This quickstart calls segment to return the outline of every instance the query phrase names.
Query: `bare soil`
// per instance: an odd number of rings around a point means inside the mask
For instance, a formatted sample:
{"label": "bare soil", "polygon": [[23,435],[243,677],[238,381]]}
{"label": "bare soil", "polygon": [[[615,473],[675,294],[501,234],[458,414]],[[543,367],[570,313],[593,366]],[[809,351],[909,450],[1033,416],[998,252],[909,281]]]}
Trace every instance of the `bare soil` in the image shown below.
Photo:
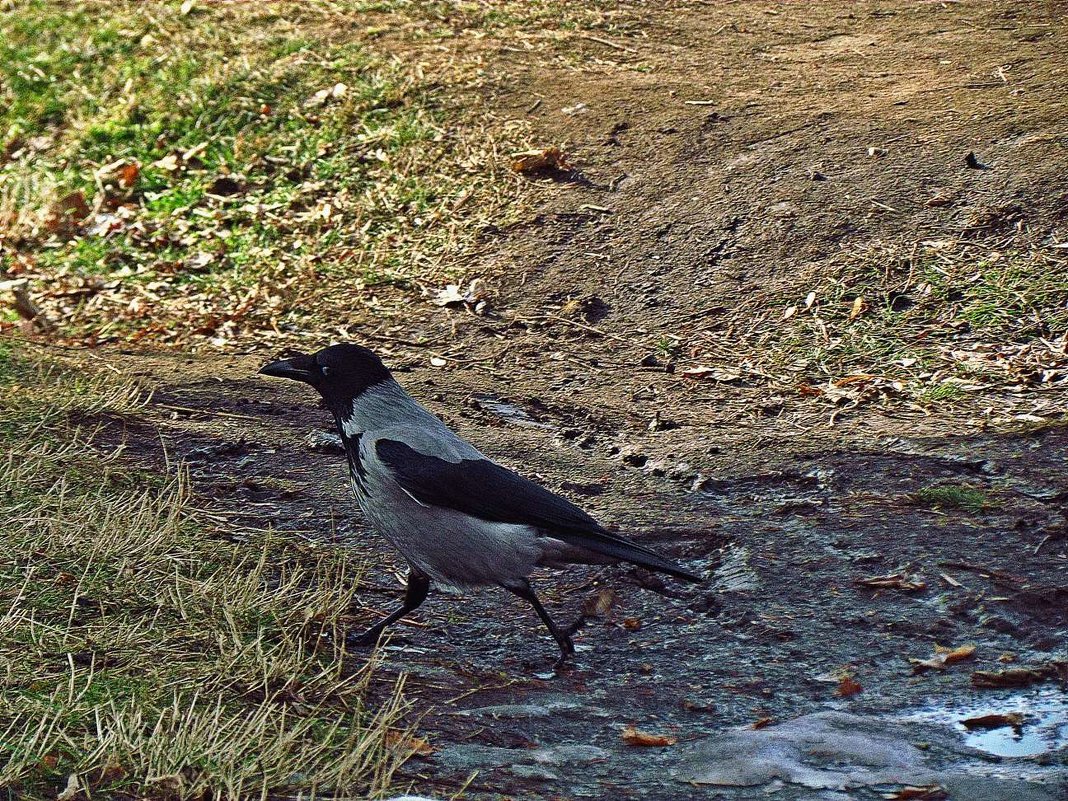
{"label": "bare soil", "polygon": [[[421,793],[448,796],[469,780],[467,798],[762,798],[767,788],[695,787],[680,772],[693,744],[732,727],[835,709],[889,721],[936,704],[1001,703],[1008,691],[972,689],[970,673],[1064,660],[1068,618],[1068,435],[1061,426],[998,428],[982,410],[1008,401],[988,394],[933,409],[891,401],[846,408],[754,381],[693,382],[669,370],[672,359],[713,361],[715,349],[806,295],[805,277],[873,244],[968,238],[990,248],[1043,246],[1066,233],[1065,28],[1057,3],[760,3],[660,5],[638,14],[630,36],[581,39],[582,52],[531,50],[465,39],[458,47],[484,48],[487,108],[528,120],[548,143],[564,142],[576,171],[546,185],[544,202],[526,223],[487,232],[469,274],[489,276],[497,293],[486,317],[409,299],[404,315],[356,332],[385,353],[406,388],[487,453],[579,501],[595,516],[710,577],[706,587],[685,587],[622,567],[545,575],[537,584],[550,610],[564,621],[611,588],[612,607],[578,634],[574,668],[553,676],[554,647],[532,612],[504,593],[433,597],[383,651],[382,686],[403,671],[421,732],[436,750],[409,763],[407,775]],[[157,387],[148,421],[122,434],[139,460],[186,459],[206,504],[238,525],[268,527],[347,547],[370,565],[357,627],[395,606],[403,563],[361,520],[347,492],[342,456],[308,447],[304,437],[329,422],[307,393],[254,377],[265,355],[144,359],[145,381]],[[916,725],[936,765],[970,764],[979,782],[952,798],[1064,798],[1065,740],[1036,757],[1000,757],[965,748],[952,727],[933,733]],[[907,660],[969,643],[977,645],[974,660],[917,675]],[[626,746],[620,734],[625,723],[680,739],[662,749]],[[894,573],[922,576],[922,590],[867,589],[856,580]],[[776,798],[875,798],[872,787],[837,794],[786,783]],[[981,503],[937,506],[924,492],[933,486],[970,489]],[[1064,412],[1064,393],[1031,388],[1008,394]],[[863,687],[855,696],[835,695],[845,672]],[[529,760],[539,747],[594,746]],[[657,344],[669,333],[691,350],[668,353]],[[947,206],[926,203],[936,193],[953,199]],[[447,356],[447,369],[431,367],[430,356]],[[967,167],[969,151],[991,170]]]}

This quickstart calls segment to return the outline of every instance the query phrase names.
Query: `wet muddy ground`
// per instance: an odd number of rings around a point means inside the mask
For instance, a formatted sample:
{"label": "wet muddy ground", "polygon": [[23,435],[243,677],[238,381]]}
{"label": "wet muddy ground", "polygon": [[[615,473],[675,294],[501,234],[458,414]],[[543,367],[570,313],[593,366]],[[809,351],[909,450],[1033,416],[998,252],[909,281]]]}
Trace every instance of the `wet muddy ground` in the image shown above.
{"label": "wet muddy ground", "polygon": [[[488,591],[458,597],[437,592],[385,646],[379,675],[382,693],[404,672],[414,721],[435,752],[408,762],[403,775],[420,793],[448,797],[464,784],[470,798],[760,798],[874,798],[907,784],[945,786],[956,799],[1062,799],[1068,782],[1068,664],[1068,528],[1066,524],[1068,433],[1057,428],[1023,435],[891,436],[859,448],[855,431],[782,442],[764,457],[739,455],[737,471],[713,473],[695,452],[687,465],[661,458],[646,439],[638,449],[621,431],[589,429],[578,437],[550,413],[481,391],[474,400],[461,372],[445,378],[428,370],[399,375],[399,379],[487,453],[570,495],[600,517],[708,578],[704,586],[689,586],[624,567],[548,573],[535,582],[549,610],[563,621],[602,605],[575,639],[578,652],[571,667],[554,673],[555,648],[532,611],[504,592]],[[346,548],[370,566],[353,628],[394,607],[402,591],[403,564],[382,539],[367,530],[347,492],[344,458],[314,432],[327,432],[328,415],[302,390],[252,377],[258,359],[220,359],[213,378],[181,377],[188,365],[160,360],[149,371],[165,384],[148,410],[153,432],[127,431],[128,446],[139,459],[178,458],[189,463],[196,492],[237,526],[268,527]],[[1018,688],[975,689],[973,671],[1038,670]],[[975,655],[939,670],[915,668],[910,662],[973,643]],[[1019,725],[968,730],[961,721],[992,713],[1020,713]],[[659,747],[628,746],[622,735],[626,725],[673,742]],[[954,506],[930,487],[970,489],[966,506]],[[865,587],[858,580],[903,575],[905,589]],[[430,379],[439,391],[435,402],[420,387]],[[853,695],[841,681],[846,675],[860,686]]]}

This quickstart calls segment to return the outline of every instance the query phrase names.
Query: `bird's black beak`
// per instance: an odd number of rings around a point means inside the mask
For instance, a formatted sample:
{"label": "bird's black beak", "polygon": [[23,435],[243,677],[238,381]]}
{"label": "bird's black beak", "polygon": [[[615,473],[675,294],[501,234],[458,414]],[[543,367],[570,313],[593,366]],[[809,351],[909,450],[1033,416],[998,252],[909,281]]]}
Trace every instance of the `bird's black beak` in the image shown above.
{"label": "bird's black beak", "polygon": [[314,357],[308,355],[300,354],[288,359],[284,359],[273,362],[261,368],[258,372],[264,375],[287,378],[310,383],[316,373]]}

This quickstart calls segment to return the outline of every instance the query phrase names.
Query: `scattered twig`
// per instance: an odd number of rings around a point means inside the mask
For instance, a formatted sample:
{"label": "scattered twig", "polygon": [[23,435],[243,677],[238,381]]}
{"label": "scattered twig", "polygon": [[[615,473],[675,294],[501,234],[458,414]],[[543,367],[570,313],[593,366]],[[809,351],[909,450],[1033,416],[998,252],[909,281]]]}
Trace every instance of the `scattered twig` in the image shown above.
{"label": "scattered twig", "polygon": [[573,326],[598,335],[604,337],[628,344],[632,344],[632,340],[607,332],[602,330],[567,318],[562,316],[550,313],[544,316]]}
{"label": "scattered twig", "polygon": [[625,52],[632,53],[636,53],[636,50],[609,40],[597,37],[591,35],[583,34],[580,38],[597,43]]}
{"label": "scattered twig", "polygon": [[168,404],[156,403],[155,406],[162,409],[193,414],[202,414],[212,416],[237,419],[259,421],[261,418],[255,416],[210,409],[198,409],[194,408]]}

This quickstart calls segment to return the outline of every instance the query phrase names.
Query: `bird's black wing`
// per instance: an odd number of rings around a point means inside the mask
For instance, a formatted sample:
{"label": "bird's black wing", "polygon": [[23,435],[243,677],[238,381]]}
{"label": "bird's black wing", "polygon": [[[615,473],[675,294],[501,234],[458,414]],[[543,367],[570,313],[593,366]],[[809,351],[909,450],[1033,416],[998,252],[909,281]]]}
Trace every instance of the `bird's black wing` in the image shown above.
{"label": "bird's black wing", "polygon": [[452,509],[483,520],[532,526],[555,538],[595,552],[695,581],[700,580],[652,551],[607,531],[583,510],[534,482],[486,459],[468,459],[452,462],[424,454],[397,440],[381,439],[374,444],[377,457],[391,472],[400,486],[421,504]]}

